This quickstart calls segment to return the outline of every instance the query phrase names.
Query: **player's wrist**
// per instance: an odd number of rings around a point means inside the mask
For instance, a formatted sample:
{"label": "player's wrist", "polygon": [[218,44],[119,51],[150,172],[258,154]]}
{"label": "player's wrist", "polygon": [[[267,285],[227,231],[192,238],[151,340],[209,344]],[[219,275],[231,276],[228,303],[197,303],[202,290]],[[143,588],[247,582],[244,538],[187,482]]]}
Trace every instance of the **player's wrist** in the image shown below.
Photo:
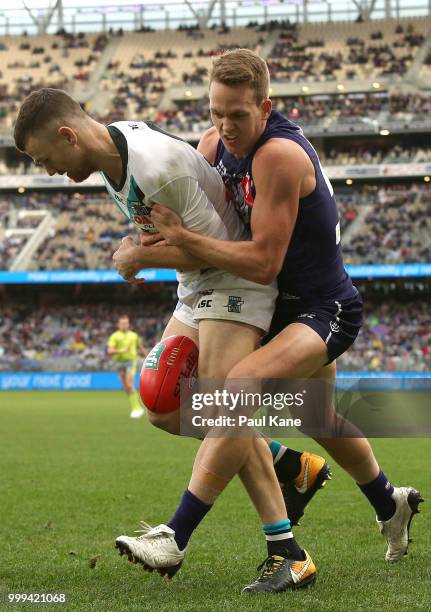
{"label": "player's wrist", "polygon": [[136,273],[141,269],[149,265],[153,265],[153,260],[152,262],[151,256],[153,252],[154,246],[137,245],[133,250],[133,261],[135,265],[136,269]]}
{"label": "player's wrist", "polygon": [[186,229],[181,225],[178,225],[170,228],[169,235],[167,239],[168,244],[172,246],[184,246],[187,242],[191,233],[190,231]]}

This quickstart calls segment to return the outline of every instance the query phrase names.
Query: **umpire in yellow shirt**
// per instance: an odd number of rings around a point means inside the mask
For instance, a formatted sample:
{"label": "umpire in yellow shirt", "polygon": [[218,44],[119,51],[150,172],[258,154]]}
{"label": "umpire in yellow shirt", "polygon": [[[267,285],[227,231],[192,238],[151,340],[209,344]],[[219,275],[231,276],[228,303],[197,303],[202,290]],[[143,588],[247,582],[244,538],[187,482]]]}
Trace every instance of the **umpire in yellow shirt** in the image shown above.
{"label": "umpire in yellow shirt", "polygon": [[139,336],[134,331],[130,330],[130,323],[128,315],[121,315],[118,320],[118,329],[109,338],[107,344],[108,353],[112,356],[113,361],[118,371],[122,385],[128,396],[131,408],[130,418],[141,418],[145,412],[140,402],[139,397],[134,385],[134,379],[137,368],[138,354],[142,348],[142,342]]}

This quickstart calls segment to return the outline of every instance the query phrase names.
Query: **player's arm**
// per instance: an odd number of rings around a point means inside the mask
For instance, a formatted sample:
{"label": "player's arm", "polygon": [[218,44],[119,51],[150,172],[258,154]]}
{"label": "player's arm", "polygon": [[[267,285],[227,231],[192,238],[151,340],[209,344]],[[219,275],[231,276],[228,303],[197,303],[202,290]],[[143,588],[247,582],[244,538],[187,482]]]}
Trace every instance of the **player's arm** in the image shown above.
{"label": "player's arm", "polygon": [[125,352],[125,349],[119,349],[116,347],[116,343],[115,339],[112,335],[108,340],[107,347],[107,351],[109,355],[120,354]]}
{"label": "player's arm", "polygon": [[186,270],[194,270],[207,267],[205,263],[195,256],[189,253],[180,247],[168,245],[165,241],[162,245],[159,241],[156,245],[149,245],[143,244],[137,245],[131,236],[128,236],[123,239],[119,248],[113,255],[114,264],[117,269],[125,265],[130,264],[131,269],[139,270],[149,268],[172,268]]}
{"label": "player's arm", "polygon": [[253,174],[256,190],[256,195],[251,218],[252,239],[248,241],[222,241],[190,232],[183,227],[177,216],[170,215],[170,211],[153,207],[152,218],[169,243],[179,244],[192,254],[206,260],[209,265],[226,270],[236,275],[261,284],[270,284],[280,272],[297,218],[301,185],[308,168],[306,155],[300,147],[279,139],[273,139],[256,153],[253,164]]}

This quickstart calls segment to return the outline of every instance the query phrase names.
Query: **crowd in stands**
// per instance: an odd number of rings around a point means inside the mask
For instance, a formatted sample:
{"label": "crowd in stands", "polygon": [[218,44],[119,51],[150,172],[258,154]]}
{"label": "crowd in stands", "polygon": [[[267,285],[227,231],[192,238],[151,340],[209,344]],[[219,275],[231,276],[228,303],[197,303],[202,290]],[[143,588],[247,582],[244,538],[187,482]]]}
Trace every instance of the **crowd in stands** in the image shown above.
{"label": "crowd in stands", "polygon": [[[131,111],[135,119],[153,119],[158,112],[167,113],[176,130],[185,132],[190,124],[209,125],[206,99],[193,105],[193,112],[184,117],[180,108],[175,112],[158,109],[162,96],[172,84],[179,83],[189,86],[208,83],[207,69],[209,64],[201,61],[234,46],[229,40],[212,47],[196,44],[194,48],[180,51],[171,48],[139,50],[127,65],[121,65],[117,58],[109,64],[100,76],[100,90],[107,90],[111,108],[98,117],[106,122],[130,118]],[[281,27],[280,37],[268,59],[272,79],[295,80],[301,79],[328,80],[338,78],[344,70],[346,78],[357,78],[358,67],[376,70],[375,78],[384,75],[403,74],[423,40],[423,36],[411,25],[399,24],[390,35],[394,38],[388,43],[380,30],[371,32],[369,41],[354,35],[345,39],[345,45],[335,52],[325,38],[324,27],[321,36],[302,39],[300,26],[286,22],[271,22],[264,27],[257,27],[252,22],[249,27],[262,32]],[[111,35],[74,35],[64,32],[43,45],[33,43],[31,37],[26,37],[19,47],[19,55],[8,62],[3,77],[0,69],[0,126],[3,120],[10,127],[22,99],[32,90],[45,86],[67,88],[75,81],[85,81],[89,79]],[[427,117],[431,111],[430,97],[425,95],[402,94],[393,96],[372,93],[331,96],[274,98],[274,107],[301,123],[314,124],[330,119],[353,123],[359,117],[369,120],[383,111],[392,118],[409,121],[412,114]],[[180,55],[189,60],[189,64],[176,75],[174,63]],[[195,26],[182,29],[204,41],[206,32]],[[79,52],[79,56],[70,64],[65,64],[70,54]],[[230,28],[221,28],[217,32],[229,34]],[[263,43],[265,39],[261,37],[255,44]]]}
{"label": "crowd in stands", "polygon": [[301,124],[323,124],[324,120],[330,120],[345,123],[361,121],[369,122],[380,115],[380,121],[409,120],[420,117],[428,117],[431,112],[431,96],[424,94],[390,94],[385,93],[355,93],[347,94],[289,97],[272,97],[274,108],[285,115],[293,121]]}
{"label": "crowd in stands", "polygon": [[[115,329],[116,320],[120,314],[128,314],[131,320],[131,326],[142,338],[145,345],[150,348],[158,341],[174,307],[175,301],[172,291],[172,298],[163,302],[145,297],[139,305],[120,306],[111,304],[62,306],[48,306],[29,308],[24,306],[2,307],[0,314],[0,371],[25,370],[29,371],[52,370],[114,370],[112,362],[106,351],[107,338]],[[382,303],[366,303],[364,324],[354,345],[337,362],[338,370],[386,370],[429,371],[431,364],[431,324],[428,305],[424,301],[405,303],[389,300]]]}
{"label": "crowd in stands", "polygon": [[[369,126],[371,133],[376,129],[372,122],[377,119],[381,122],[402,121],[409,122],[413,119],[428,119],[431,114],[431,97],[424,94],[402,94],[394,95],[370,93],[348,94],[286,97],[272,96],[273,108],[304,127],[321,125],[322,129],[331,123],[352,124],[362,123]],[[142,115],[139,120],[155,120],[165,129],[175,132],[200,132],[211,126],[208,97],[202,99],[177,102],[177,108],[168,110],[157,109],[151,106],[146,98],[141,99]],[[115,97],[113,102],[117,113],[122,110],[121,119],[126,118],[124,112],[127,107],[127,98],[123,96]],[[100,118],[105,121],[114,115]]]}
{"label": "crowd in stands", "polygon": [[3,43],[0,52],[11,59],[3,63],[0,56],[0,110],[0,125],[5,122],[10,125],[18,110],[19,105],[26,95],[36,89],[47,86],[65,89],[74,81],[87,81],[109,39],[108,35],[103,34],[88,36],[82,33],[75,35],[63,31],[57,36],[43,38],[44,42],[43,46],[34,43],[32,37],[27,37],[15,48],[8,49],[8,45]]}
{"label": "crowd in stands", "polygon": [[[129,224],[128,220],[116,209],[107,193],[88,194],[59,192],[43,193],[30,192],[20,195],[0,195],[0,220],[2,227],[27,228],[29,223],[37,224],[41,221],[18,220],[15,213],[11,223],[11,215],[19,210],[48,210],[54,215],[54,222],[48,234],[33,255],[29,268],[41,270],[54,269],[72,270],[77,269],[105,269],[112,268],[112,255],[123,237],[134,232],[136,228]],[[19,251],[15,239],[0,240],[0,269],[7,269]]]}
{"label": "crowd in stands", "polygon": [[21,250],[28,238],[28,236],[20,235],[16,234],[9,237],[4,237],[0,241],[0,270],[7,270],[10,266]]}
{"label": "crowd in stands", "polygon": [[[43,210],[52,212],[54,220],[48,234],[31,258],[30,269],[112,269],[112,255],[125,235],[134,233],[136,229],[115,207],[106,193],[27,192],[21,195],[9,194],[0,195],[0,220],[2,227],[23,229],[35,226],[41,221],[36,218],[19,220],[16,212],[20,210]],[[343,240],[343,250],[346,264],[414,263],[431,261],[431,185],[427,183],[410,184],[368,185],[351,188],[337,187],[335,191],[339,210],[342,235],[357,218],[361,217],[347,240]],[[23,242],[18,243],[16,237],[0,240],[0,269],[8,269]]]}
{"label": "crowd in stands", "polygon": [[117,318],[123,314],[128,314],[131,320],[131,326],[141,337],[145,345],[151,348],[159,339],[174,307],[174,301],[165,303],[146,298],[138,306],[116,306],[108,303],[101,305],[48,306],[36,308],[31,308],[24,306],[2,307],[0,314],[0,371],[25,370],[63,370],[67,371],[86,370],[108,370],[113,369],[112,359],[107,355],[106,344],[109,335],[115,331]]}
{"label": "crowd in stands", "polygon": [[158,110],[154,118],[155,122],[164,129],[171,132],[180,133],[185,132],[197,134],[199,136],[212,125],[211,123],[209,109],[209,102],[206,98],[205,102],[198,100],[194,100],[182,103],[178,105],[177,109],[164,111]]}
{"label": "crowd in stands", "polygon": [[416,163],[431,162],[431,147],[404,147],[397,144],[385,149],[379,144],[368,143],[365,145],[354,146],[345,144],[344,147],[333,147],[326,152],[319,150],[319,157],[323,165],[346,165],[379,164]]}
{"label": "crowd in stands", "polygon": [[344,262],[352,264],[377,264],[431,262],[431,186],[425,182],[424,184],[405,185],[401,184],[378,187],[366,186],[351,194],[353,201],[361,201],[362,205],[368,205],[368,211],[363,221],[347,243],[343,243]]}
{"label": "crowd in stands", "polygon": [[349,37],[345,42],[345,46],[327,47],[323,38],[302,40],[299,27],[281,32],[278,40],[270,54],[268,65],[272,80],[303,81],[335,80],[341,77],[353,79],[371,72],[376,78],[380,77],[405,74],[412,61],[417,50],[424,42],[424,35],[416,31],[411,23],[404,28],[399,24],[392,33],[390,44],[379,30],[369,33],[369,40],[359,37]]}
{"label": "crowd in stands", "polygon": [[408,371],[429,372],[431,368],[431,320],[429,314],[429,305],[424,301],[409,303],[399,303],[391,300],[380,304],[368,305],[365,300],[365,315],[364,324],[353,346],[337,360],[337,367],[341,370],[400,371]]}

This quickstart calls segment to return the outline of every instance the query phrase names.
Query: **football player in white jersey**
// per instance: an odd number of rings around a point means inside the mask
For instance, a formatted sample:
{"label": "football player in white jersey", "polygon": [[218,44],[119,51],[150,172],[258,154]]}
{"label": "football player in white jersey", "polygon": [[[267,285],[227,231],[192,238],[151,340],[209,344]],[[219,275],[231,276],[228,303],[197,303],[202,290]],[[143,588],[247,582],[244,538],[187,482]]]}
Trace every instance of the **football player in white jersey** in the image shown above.
{"label": "football player in white jersey", "polygon": [[[154,231],[149,214],[154,203],[167,205],[180,214],[188,229],[222,240],[244,240],[245,231],[234,210],[225,201],[223,183],[217,172],[188,144],[140,122],[120,122],[107,127],[95,121],[66,92],[45,87],[29,95],[23,103],[16,122],[14,134],[16,146],[45,167],[49,175],[66,173],[76,183],[85,180],[92,172],[100,171],[114,200],[123,213],[145,232]],[[235,474],[239,474],[262,520],[270,557],[275,565],[288,558],[293,562],[289,578],[277,590],[302,587],[314,582],[316,571],[309,555],[300,548],[293,537],[279,484],[276,478],[268,444],[261,438],[231,438],[206,436],[198,452],[189,486],[169,524],[147,530],[140,538],[118,537],[117,546],[145,566],[173,576],[181,565],[190,536]],[[153,248],[155,266],[182,269],[178,276],[180,305],[166,328],[165,335],[187,335],[200,346],[199,376],[204,379],[224,379],[227,373],[237,362],[257,348],[262,335],[269,328],[277,292],[275,285],[265,287],[206,266],[177,247]],[[241,302],[241,308],[229,309],[225,305],[232,295]],[[212,299],[202,304],[202,292],[212,291]],[[326,474],[327,466],[323,459],[322,474]],[[124,247],[131,248],[130,240]]]}

